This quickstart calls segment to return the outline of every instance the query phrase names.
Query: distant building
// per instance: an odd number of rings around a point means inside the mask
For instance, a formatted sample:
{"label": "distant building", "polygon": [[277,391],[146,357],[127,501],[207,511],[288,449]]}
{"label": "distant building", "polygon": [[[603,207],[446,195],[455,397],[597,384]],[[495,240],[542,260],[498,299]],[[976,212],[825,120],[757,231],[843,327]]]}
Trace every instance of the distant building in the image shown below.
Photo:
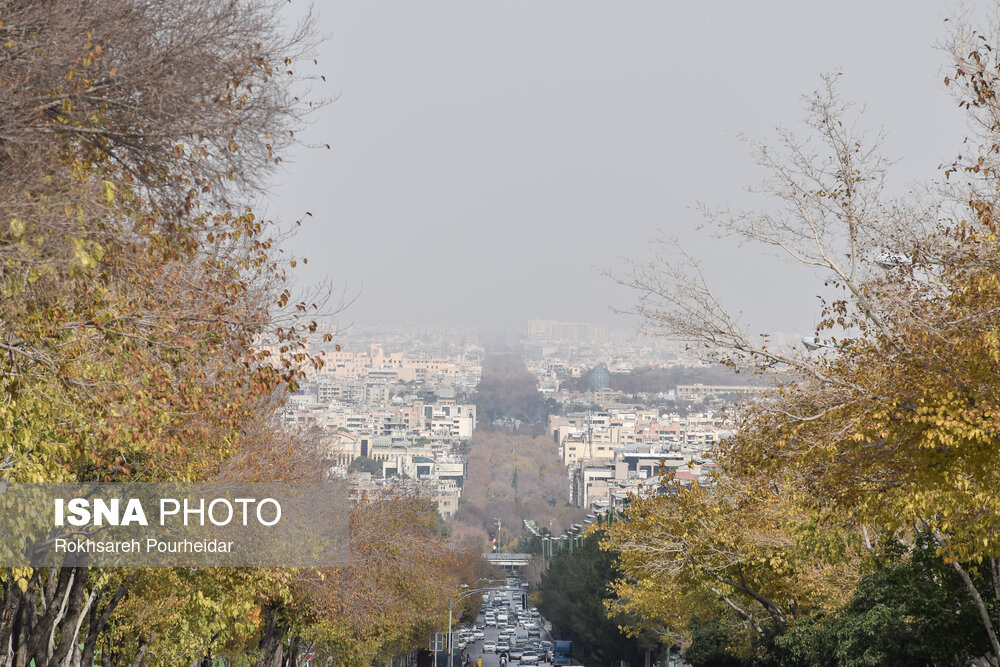
{"label": "distant building", "polygon": [[676,400],[681,401],[699,401],[709,397],[740,396],[749,396],[766,391],[768,387],[744,385],[712,385],[694,384],[692,385],[678,385],[675,390]]}
{"label": "distant building", "polygon": [[570,342],[594,345],[609,342],[609,334],[608,327],[602,324],[562,322],[550,320],[529,320],[528,325],[528,338],[530,343],[559,342]]}
{"label": "distant building", "polygon": [[611,376],[606,364],[599,364],[588,373],[587,378],[587,386],[590,391],[596,391],[608,389],[610,385]]}

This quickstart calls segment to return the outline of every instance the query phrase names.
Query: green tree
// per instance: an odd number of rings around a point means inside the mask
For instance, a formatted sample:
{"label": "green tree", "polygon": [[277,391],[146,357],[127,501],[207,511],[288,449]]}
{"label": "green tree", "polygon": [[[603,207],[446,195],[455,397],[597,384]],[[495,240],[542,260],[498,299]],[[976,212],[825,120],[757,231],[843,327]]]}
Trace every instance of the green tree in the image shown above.
{"label": "green tree", "polygon": [[[980,622],[977,609],[957,572],[942,562],[936,554],[937,546],[932,536],[922,533],[917,535],[914,547],[908,551],[901,545],[893,545],[887,558],[877,569],[861,577],[848,603],[830,616],[797,625],[792,631],[775,639],[776,653],[783,664],[809,666],[836,665],[858,667],[866,665],[966,664],[989,651],[989,640]],[[995,598],[990,606],[995,609]]]}
{"label": "green tree", "polygon": [[381,476],[382,472],[382,463],[368,457],[356,457],[351,463],[348,469],[352,472],[366,472],[376,476]]}
{"label": "green tree", "polygon": [[740,667],[742,661],[731,653],[729,649],[732,642],[732,638],[718,617],[703,621],[699,620],[694,621],[691,643],[683,653],[683,659],[693,667]]}
{"label": "green tree", "polygon": [[641,664],[647,650],[657,653],[659,644],[654,634],[646,632],[633,637],[625,634],[619,626],[628,619],[610,618],[608,614],[608,603],[612,597],[609,585],[619,574],[616,568],[614,555],[600,548],[600,535],[596,533],[584,537],[580,548],[560,552],[552,558],[541,579],[538,590],[540,596],[538,607],[543,616],[553,623],[553,638],[574,641],[574,655],[586,664],[611,666],[620,660]]}

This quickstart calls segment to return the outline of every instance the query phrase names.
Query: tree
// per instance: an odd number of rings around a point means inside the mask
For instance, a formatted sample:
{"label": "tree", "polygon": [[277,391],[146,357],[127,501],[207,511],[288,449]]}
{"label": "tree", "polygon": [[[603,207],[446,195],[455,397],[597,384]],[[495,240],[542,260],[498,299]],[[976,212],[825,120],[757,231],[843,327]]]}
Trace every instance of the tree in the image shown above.
{"label": "tree", "polygon": [[484,359],[481,379],[476,389],[476,402],[478,413],[490,421],[503,418],[517,419],[529,423],[542,423],[548,415],[545,400],[537,389],[538,382],[536,377],[530,373],[519,358],[511,356],[489,356]]}
{"label": "tree", "polygon": [[977,609],[957,572],[936,556],[936,545],[930,535],[920,534],[911,550],[898,543],[891,545],[877,569],[862,576],[848,603],[831,615],[798,626],[788,634],[776,638],[776,653],[784,664],[819,665],[857,665],[966,664],[989,651],[989,643],[980,626]]}
{"label": "tree", "polygon": [[367,457],[358,457],[351,461],[348,471],[355,472],[366,472],[377,476],[381,476],[382,470],[382,466],[381,462]]}
{"label": "tree", "polygon": [[[464,583],[473,583],[478,575],[475,569],[481,550],[479,544],[452,540],[434,532],[437,515],[432,503],[420,495],[390,489],[367,495],[352,507],[350,561],[342,568],[304,572],[293,585],[297,593],[299,616],[288,632],[310,639],[319,654],[334,657],[337,665],[369,665],[373,659],[388,657],[422,643],[433,629],[441,630],[447,624],[448,598]],[[470,600],[465,609],[470,610],[475,602]]]}
{"label": "tree", "polygon": [[685,661],[694,667],[740,667],[741,661],[728,650],[731,639],[720,619],[714,618],[709,620],[696,622],[693,627],[693,632],[690,646],[685,650],[683,656]]}
{"label": "tree", "polygon": [[[775,250],[823,275],[826,289],[817,328],[806,349],[784,349],[751,336],[716,298],[696,260],[680,251],[682,263],[637,265],[628,281],[640,294],[638,310],[652,330],[686,340],[707,357],[744,371],[775,375],[780,387],[742,414],[740,432],[717,453],[725,471],[752,470],[801,511],[788,513],[816,538],[847,531],[868,552],[878,552],[877,535],[934,540],[939,558],[955,572],[977,612],[994,661],[1000,660],[998,628],[991,612],[1000,586],[1000,507],[997,495],[998,389],[998,268],[996,252],[1000,130],[996,73],[1000,40],[996,33],[982,34],[958,22],[950,38],[953,72],[945,79],[977,131],[930,198],[886,201],[882,193],[887,163],[848,116],[848,108],[837,100],[832,77],[810,101],[809,125],[823,148],[782,133],[783,154],[761,144],[753,149],[770,176],[763,189],[777,206],[760,213],[707,212],[722,231]],[[710,574],[691,570],[671,581],[708,581]],[[799,499],[789,489],[806,490]]]}
{"label": "tree", "polygon": [[[535,520],[539,526],[565,526],[582,519],[585,510],[569,505],[565,469],[550,438],[512,434],[501,430],[477,430],[470,440],[466,481],[463,490],[464,501],[455,517],[455,522],[473,527],[481,536],[495,529],[495,520],[499,517],[505,530],[518,530],[524,519]],[[515,469],[517,484],[516,490],[512,484]],[[511,541],[517,536],[517,532],[511,534]]]}
{"label": "tree", "polygon": [[541,613],[553,623],[553,637],[573,641],[575,657],[588,664],[600,664],[610,666],[621,659],[633,664],[642,660],[646,651],[657,651],[659,644],[654,634],[644,633],[631,636],[624,633],[619,625],[629,619],[609,618],[607,608],[610,596],[609,584],[619,575],[614,564],[614,555],[600,549],[600,535],[592,534],[585,537],[580,548],[572,552],[564,551],[553,557],[541,578],[538,590],[540,596],[538,606]]}
{"label": "tree", "polygon": [[[304,337],[316,328],[313,309],[305,300],[296,306],[283,281],[295,262],[280,259],[268,225],[248,207],[249,197],[277,163],[307,105],[295,101],[292,62],[302,53],[306,31],[287,31],[276,13],[279,4],[266,1],[124,2],[3,2],[0,12],[0,212],[0,470],[11,481],[252,479],[289,473],[305,458],[271,420],[282,386],[293,387],[306,366],[320,362],[309,355]],[[146,615],[141,624],[131,611],[164,610],[164,620],[204,630],[197,643],[175,642],[178,651],[212,650],[215,644],[245,647],[250,628],[233,619],[254,618],[272,573],[263,570],[233,578],[202,571],[188,583],[187,613],[178,618],[167,604],[138,608],[146,575],[78,568],[4,572],[1,662],[20,664],[86,663],[104,645],[103,659],[146,656],[164,625]]]}
{"label": "tree", "polygon": [[730,631],[733,655],[746,654],[760,637],[786,631],[800,616],[831,611],[844,603],[857,578],[855,570],[857,547],[850,530],[830,530],[830,521],[822,521],[826,531],[818,535],[808,526],[824,516],[788,483],[725,468],[716,475],[689,487],[672,480],[672,471],[661,480],[660,493],[632,498],[625,521],[610,525],[602,547],[617,552],[622,575],[611,584],[617,597],[611,608],[633,616],[636,628],[652,628],[677,645],[687,645],[707,619],[732,616],[740,631]]}

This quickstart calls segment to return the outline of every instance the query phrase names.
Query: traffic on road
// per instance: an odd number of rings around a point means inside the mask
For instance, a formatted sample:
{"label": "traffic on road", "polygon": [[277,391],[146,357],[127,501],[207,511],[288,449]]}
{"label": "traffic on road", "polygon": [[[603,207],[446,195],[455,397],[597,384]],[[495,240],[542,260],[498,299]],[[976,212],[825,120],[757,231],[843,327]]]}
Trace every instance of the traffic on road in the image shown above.
{"label": "traffic on road", "polygon": [[463,656],[460,664],[478,667],[480,658],[482,667],[512,667],[520,665],[572,665],[570,642],[555,642],[546,628],[546,624],[537,609],[527,606],[527,589],[518,578],[507,578],[506,585],[499,585],[484,592],[482,607],[474,625],[458,628],[456,635],[456,653]]}

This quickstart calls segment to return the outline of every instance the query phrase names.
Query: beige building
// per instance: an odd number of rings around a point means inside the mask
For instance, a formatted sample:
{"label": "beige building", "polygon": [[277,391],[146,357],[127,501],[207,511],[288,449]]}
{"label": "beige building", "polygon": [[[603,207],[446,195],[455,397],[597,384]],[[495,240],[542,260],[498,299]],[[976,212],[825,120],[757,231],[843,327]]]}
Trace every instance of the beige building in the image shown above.
{"label": "beige building", "polygon": [[619,408],[601,412],[582,412],[550,417],[548,431],[559,448],[564,464],[570,465],[583,461],[605,461],[613,459],[619,450],[636,445],[671,447],[678,449],[706,450],[716,444],[729,433],[730,426],[720,417],[710,414],[688,416],[684,418],[674,415],[660,417],[656,409],[629,409]]}
{"label": "beige building", "polygon": [[678,401],[700,401],[706,398],[728,396],[732,395],[746,397],[756,395],[768,389],[767,387],[744,385],[709,385],[695,384],[693,385],[678,385],[675,390],[675,396]]}

